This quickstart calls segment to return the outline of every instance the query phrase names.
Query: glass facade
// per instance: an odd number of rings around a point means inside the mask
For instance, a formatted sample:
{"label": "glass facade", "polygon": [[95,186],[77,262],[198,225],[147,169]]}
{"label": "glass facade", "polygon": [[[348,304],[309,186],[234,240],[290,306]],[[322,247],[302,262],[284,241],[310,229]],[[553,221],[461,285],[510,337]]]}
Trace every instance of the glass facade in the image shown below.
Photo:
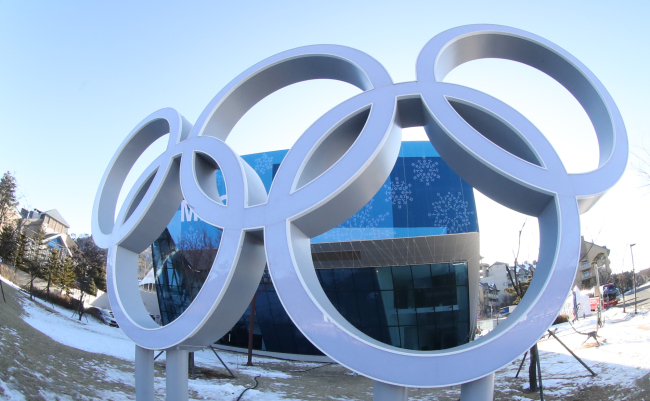
{"label": "glass facade", "polygon": [[[347,267],[346,263],[361,260],[361,252],[348,250],[336,252],[313,252],[314,263],[319,266],[333,258],[345,267],[315,268],[324,291],[338,312],[360,331],[377,340],[398,347],[415,350],[439,350],[463,344],[472,339],[468,263],[463,262],[371,267]],[[403,143],[396,166],[383,187],[367,205],[343,224],[312,240],[312,249],[333,242],[416,237],[478,231],[472,188],[451,171],[428,142]],[[221,231],[201,221],[183,201],[175,217],[152,247],[157,292],[163,325],[173,321],[187,308],[198,292],[206,278],[220,242]],[[302,334],[292,322],[282,305],[266,273],[258,289],[254,321],[253,349],[285,353],[322,355]],[[268,189],[286,151],[277,151],[243,157],[257,172]],[[219,340],[220,344],[246,348],[251,310],[250,306],[230,332]],[[227,193],[222,177],[217,173],[217,184],[223,200],[227,203]],[[456,256],[447,260],[459,260]]]}
{"label": "glass facade", "polygon": [[469,300],[467,263],[401,266],[369,268],[318,269],[317,273],[323,289],[334,306],[349,322],[369,336],[379,341],[403,348],[417,350],[436,350],[448,348],[468,342],[470,338],[469,319]]}
{"label": "glass facade", "polygon": [[220,238],[220,231],[218,236],[212,236],[216,232],[211,232],[191,230],[183,235],[179,241],[175,242],[167,228],[151,246],[154,272],[158,302],[163,325],[170,323],[187,309],[200,290],[208,275],[213,261],[216,255]]}

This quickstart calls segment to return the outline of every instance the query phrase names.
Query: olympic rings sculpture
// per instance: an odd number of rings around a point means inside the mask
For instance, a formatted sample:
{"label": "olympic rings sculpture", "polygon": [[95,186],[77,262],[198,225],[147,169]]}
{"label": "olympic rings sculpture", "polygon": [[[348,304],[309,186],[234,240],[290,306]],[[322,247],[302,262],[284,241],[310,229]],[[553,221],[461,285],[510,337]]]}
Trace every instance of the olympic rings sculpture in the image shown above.
{"label": "olympic rings sculpture", "polygon": [[[283,306],[302,333],[325,354],[356,372],[385,383],[415,387],[437,387],[469,382],[492,373],[528,350],[552,324],[574,280],[580,253],[580,215],[620,179],[627,163],[628,145],[622,117],[606,89],[580,61],[558,46],[536,35],[509,27],[489,25],[470,25],[444,31],[426,44],[417,61],[417,81],[394,84],[386,70],[374,59],[358,50],[332,45],[307,46],[283,52],[254,65],[230,82],[205,108],[194,127],[172,108],[155,111],[136,126],[116,152],[101,181],[93,209],[93,236],[98,245],[109,249],[107,269],[110,302],[119,325],[136,344],[147,349],[206,346],[223,336],[242,315],[256,290],[266,263]],[[358,331],[338,313],[322,290],[314,270],[310,252],[310,239],[342,223],[368,202],[385,182],[398,156],[402,127],[423,126],[436,150],[464,180],[490,198],[514,210],[540,219],[540,253],[536,273],[525,297],[514,313],[488,336],[452,349],[436,351],[412,351],[383,344]],[[481,58],[499,58],[521,62],[542,71],[563,85],[580,102],[594,125],[600,149],[599,168],[587,173],[568,174],[556,152],[538,129],[518,112],[495,98],[466,87],[442,82],[447,73],[462,63]],[[222,242],[206,282],[187,311],[163,328],[154,323],[141,303],[136,276],[138,255],[158,237],[175,213],[183,197],[203,220],[223,230]],[[334,79],[349,83],[365,91],[328,111],[299,138],[280,166],[268,195],[255,171],[224,142],[234,125],[258,100],[283,87],[309,79]],[[115,220],[117,197],[131,166],[150,144],[169,132],[168,149],[147,168],[128,195]],[[225,177],[228,201],[222,204],[214,175],[219,168]]]}

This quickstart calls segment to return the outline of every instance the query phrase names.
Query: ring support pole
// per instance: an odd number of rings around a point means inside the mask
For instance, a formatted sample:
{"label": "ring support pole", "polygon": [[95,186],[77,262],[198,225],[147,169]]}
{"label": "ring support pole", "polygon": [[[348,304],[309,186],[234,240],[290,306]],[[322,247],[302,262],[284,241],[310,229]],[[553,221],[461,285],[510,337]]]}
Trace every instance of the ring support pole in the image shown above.
{"label": "ring support pole", "polygon": [[166,399],[169,401],[188,401],[188,363],[189,351],[186,349],[170,349],[166,351]]}
{"label": "ring support pole", "polygon": [[407,392],[408,388],[406,387],[392,385],[377,381],[374,381],[373,401],[406,401],[408,397]]}
{"label": "ring support pole", "polygon": [[154,401],[154,362],[153,351],[141,347],[137,345],[135,347],[135,367],[136,401]]}
{"label": "ring support pole", "polygon": [[494,387],[494,372],[484,377],[461,385],[461,401],[493,401]]}

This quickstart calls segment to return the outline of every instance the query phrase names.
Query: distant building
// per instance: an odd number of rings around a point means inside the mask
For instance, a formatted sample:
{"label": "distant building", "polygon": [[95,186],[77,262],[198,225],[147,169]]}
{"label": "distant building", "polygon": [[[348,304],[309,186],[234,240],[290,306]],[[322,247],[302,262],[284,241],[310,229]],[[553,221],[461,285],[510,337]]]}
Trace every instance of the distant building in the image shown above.
{"label": "distant building", "polygon": [[30,211],[22,209],[20,214],[22,218],[22,229],[30,238],[42,228],[46,234],[44,242],[49,248],[62,249],[71,256],[71,251],[76,245],[75,241],[67,234],[70,226],[59,212],[55,208],[44,212],[37,209]]}
{"label": "distant building", "polygon": [[497,261],[491,265],[483,268],[482,274],[481,283],[489,284],[495,286],[497,290],[501,291],[510,286],[510,280],[508,277],[508,272],[507,272],[509,265],[506,263]]}
{"label": "distant building", "polygon": [[536,266],[536,263],[531,264],[527,262],[517,266],[517,279],[519,282],[523,282],[528,280],[532,278],[534,274]]}
{"label": "distant building", "polygon": [[600,281],[605,281],[611,273],[609,257],[610,251],[607,247],[588,242],[582,236],[579,268],[574,281],[574,286],[578,286],[582,290],[588,290],[594,288],[594,296],[600,296],[600,286],[607,283]]}
{"label": "distant building", "polygon": [[[472,187],[455,174],[428,142],[402,142],[398,159],[390,175],[375,196],[355,215],[331,230],[311,239],[312,260],[314,272],[331,304],[351,325],[375,340],[405,349],[430,351],[451,348],[472,341],[476,330],[480,254],[477,215]],[[205,281],[221,239],[221,231],[199,219],[184,200],[173,219],[152,246],[153,275],[162,323],[170,324],[187,309]],[[253,349],[259,352],[318,356],[322,355],[295,326],[283,307],[267,270],[259,285],[252,334],[250,307],[228,333],[218,341],[218,347],[246,350],[251,333]],[[241,156],[259,175],[268,192],[287,150]],[[217,171],[216,182],[223,200],[227,201],[227,190],[221,174]],[[146,288],[152,282],[148,278],[141,283]]]}
{"label": "distant building", "polygon": [[[491,265],[483,264],[481,266],[481,275],[480,282],[483,288],[486,288],[482,285],[486,285],[494,287],[493,293],[498,295],[499,300],[498,305],[505,301],[509,296],[504,290],[508,288],[513,288],[512,282],[508,270],[513,274],[516,274],[516,279],[518,282],[523,282],[532,278],[534,274],[536,266],[536,263],[531,264],[526,262],[517,266],[516,273],[514,268],[510,267],[508,263],[500,262],[496,262]],[[515,280],[513,275],[512,280]]]}
{"label": "distant building", "polygon": [[479,282],[479,301],[481,318],[491,317],[495,314],[499,313],[499,291],[494,284],[490,284],[483,282]]}

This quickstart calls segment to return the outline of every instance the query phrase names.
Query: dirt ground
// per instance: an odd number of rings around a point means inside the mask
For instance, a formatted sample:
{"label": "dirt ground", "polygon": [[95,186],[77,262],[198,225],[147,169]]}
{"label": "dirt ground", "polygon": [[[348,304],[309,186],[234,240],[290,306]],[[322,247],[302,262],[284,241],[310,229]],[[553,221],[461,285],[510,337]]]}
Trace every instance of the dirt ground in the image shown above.
{"label": "dirt ground", "polygon": [[[55,342],[23,321],[21,316],[24,312],[17,299],[26,295],[4,284],[6,304],[0,298],[0,380],[13,390],[22,393],[27,400],[85,400],[89,399],[120,400],[135,398],[132,380],[134,368],[133,363],[105,355],[85,352]],[[290,362],[266,358],[258,363],[261,367],[287,373],[291,378],[259,378],[257,391],[280,393],[282,397],[304,400],[372,400],[372,381],[356,374],[337,364],[323,364],[307,368]],[[623,391],[612,386],[587,386],[561,398],[567,400],[650,400],[650,374],[637,381],[637,387]],[[528,393],[525,379],[513,379],[512,368],[497,372],[497,389],[494,400],[540,400],[539,395]],[[255,383],[252,376],[239,375],[234,379],[228,377],[224,369],[202,368],[199,364],[197,373],[202,382],[218,384],[231,383],[235,391],[226,399],[237,399],[244,387],[252,387]],[[460,396],[460,387],[442,389],[409,389],[409,400],[458,400]],[[156,376],[159,383],[164,381],[164,362],[156,362]],[[6,399],[10,397],[0,385],[0,399]],[[242,401],[257,398],[250,392],[242,397]],[[545,400],[560,399],[547,394]],[[200,396],[191,391],[190,398]],[[160,400],[165,398],[159,393]]]}

